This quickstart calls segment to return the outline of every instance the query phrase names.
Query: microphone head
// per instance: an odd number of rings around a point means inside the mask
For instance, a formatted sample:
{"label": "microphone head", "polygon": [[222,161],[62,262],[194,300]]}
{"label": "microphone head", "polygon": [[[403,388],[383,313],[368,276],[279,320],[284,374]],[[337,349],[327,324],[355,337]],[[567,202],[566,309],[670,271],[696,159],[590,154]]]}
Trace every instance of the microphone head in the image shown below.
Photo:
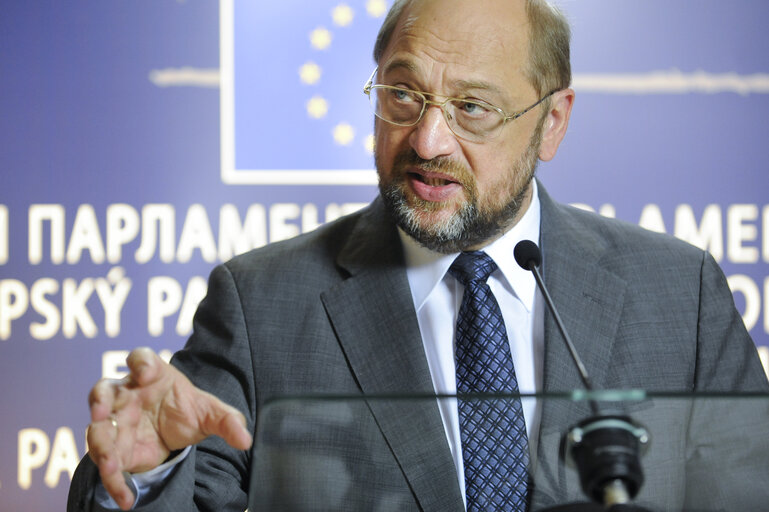
{"label": "microphone head", "polygon": [[530,240],[522,240],[514,247],[514,256],[518,264],[524,269],[530,271],[539,266],[541,262],[541,253],[537,245]]}

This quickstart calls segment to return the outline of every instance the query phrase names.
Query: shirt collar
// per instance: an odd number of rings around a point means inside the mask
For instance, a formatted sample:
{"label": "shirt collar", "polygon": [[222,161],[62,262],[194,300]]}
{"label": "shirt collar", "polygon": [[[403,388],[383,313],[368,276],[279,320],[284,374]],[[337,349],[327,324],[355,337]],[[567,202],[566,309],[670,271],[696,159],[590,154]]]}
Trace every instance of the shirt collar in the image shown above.
{"label": "shirt collar", "polygon": [[[499,268],[494,274],[508,291],[519,298],[527,311],[532,312],[536,290],[536,283],[532,273],[521,268],[515,261],[513,254],[515,245],[521,240],[528,239],[538,243],[540,230],[540,205],[536,180],[532,180],[532,199],[528,208],[518,223],[501,237],[483,249],[495,262]],[[441,254],[425,248],[399,228],[399,234],[403,244],[408,278],[415,307],[418,312],[433,291],[443,279],[458,253],[450,254]]]}

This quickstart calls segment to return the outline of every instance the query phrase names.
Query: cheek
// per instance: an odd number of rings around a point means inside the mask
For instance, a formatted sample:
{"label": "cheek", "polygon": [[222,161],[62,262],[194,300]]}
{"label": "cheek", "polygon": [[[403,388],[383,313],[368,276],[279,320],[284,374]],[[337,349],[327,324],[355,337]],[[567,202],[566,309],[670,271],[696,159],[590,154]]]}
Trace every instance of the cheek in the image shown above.
{"label": "cheek", "polygon": [[520,146],[509,142],[506,144],[497,144],[487,147],[488,151],[480,155],[475,155],[470,164],[474,172],[477,188],[481,196],[495,199],[506,198],[509,193],[511,186],[517,186],[517,182],[524,177],[517,175],[517,163],[526,150],[526,144]]}
{"label": "cheek", "polygon": [[474,157],[469,159],[469,164],[473,172],[478,189],[485,194],[494,194],[498,192],[499,185],[504,182],[511,166],[510,161],[511,156],[507,148],[487,148],[490,150],[481,155],[474,155]]}
{"label": "cheek", "polygon": [[387,175],[391,174],[392,164],[395,158],[407,145],[407,136],[404,130],[393,130],[386,126],[382,127],[378,122],[375,128],[375,155],[378,171]]}

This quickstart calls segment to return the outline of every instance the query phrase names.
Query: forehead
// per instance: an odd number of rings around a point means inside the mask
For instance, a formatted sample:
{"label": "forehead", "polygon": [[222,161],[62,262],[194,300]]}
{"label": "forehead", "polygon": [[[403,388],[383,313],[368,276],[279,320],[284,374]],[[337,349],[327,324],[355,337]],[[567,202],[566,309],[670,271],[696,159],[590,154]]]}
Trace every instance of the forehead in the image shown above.
{"label": "forehead", "polygon": [[404,69],[409,72],[427,77],[450,76],[454,79],[496,83],[515,82],[522,79],[528,56],[528,23],[524,0],[415,0],[403,12],[379,63],[380,69],[386,73],[393,69]]}

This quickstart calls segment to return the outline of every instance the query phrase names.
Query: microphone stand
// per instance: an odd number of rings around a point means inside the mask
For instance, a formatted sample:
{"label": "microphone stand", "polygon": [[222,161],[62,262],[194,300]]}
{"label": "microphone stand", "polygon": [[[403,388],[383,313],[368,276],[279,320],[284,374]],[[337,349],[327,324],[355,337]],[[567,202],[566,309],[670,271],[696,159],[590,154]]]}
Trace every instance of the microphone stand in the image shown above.
{"label": "microphone stand", "polygon": [[[609,510],[613,512],[649,512],[631,503],[643,484],[644,478],[640,460],[640,448],[650,440],[647,431],[627,416],[601,414],[595,400],[590,397],[589,402],[592,415],[569,428],[564,438],[565,453],[570,455],[577,468],[582,490],[593,502],[575,503],[546,508],[545,512],[580,512]],[[514,252],[515,259],[521,267],[532,272],[539,288],[565,342],[587,391],[592,393],[593,387],[587,372],[566,330],[538,269],[541,262],[541,253],[535,242],[524,240],[516,245]]]}

